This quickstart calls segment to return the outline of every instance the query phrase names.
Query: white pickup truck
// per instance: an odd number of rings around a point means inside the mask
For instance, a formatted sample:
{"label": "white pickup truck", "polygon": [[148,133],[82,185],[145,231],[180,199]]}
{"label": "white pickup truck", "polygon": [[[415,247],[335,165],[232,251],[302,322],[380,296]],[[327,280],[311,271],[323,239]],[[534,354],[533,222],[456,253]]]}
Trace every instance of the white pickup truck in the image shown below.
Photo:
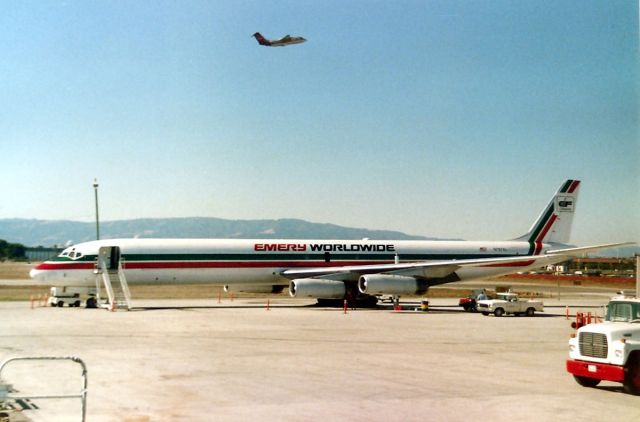
{"label": "white pickup truck", "polygon": [[532,300],[520,300],[517,294],[512,292],[506,292],[502,293],[497,293],[497,298],[477,301],[477,311],[486,316],[492,313],[497,317],[501,317],[505,314],[533,316],[537,310],[537,312],[541,312],[544,310],[542,301]]}

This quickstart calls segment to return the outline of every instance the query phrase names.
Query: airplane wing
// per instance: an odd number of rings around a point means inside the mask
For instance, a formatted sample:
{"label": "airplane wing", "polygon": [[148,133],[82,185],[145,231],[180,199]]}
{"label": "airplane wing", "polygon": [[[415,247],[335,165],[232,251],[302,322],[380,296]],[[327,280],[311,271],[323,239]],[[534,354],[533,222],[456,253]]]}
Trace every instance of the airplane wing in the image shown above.
{"label": "airplane wing", "polygon": [[[540,267],[561,262],[588,252],[616,247],[632,245],[633,243],[626,242],[576,248],[569,248],[550,251],[545,254],[532,256],[528,255],[499,258],[488,258],[436,261],[425,261],[409,263],[362,265],[308,268],[304,269],[288,269],[281,272],[282,276],[290,279],[299,278],[315,278],[346,281],[356,281],[361,275],[370,274],[380,274],[397,275],[420,278],[433,279],[432,285],[457,280],[451,280],[447,278],[460,269],[465,268],[474,268],[503,267],[507,269],[514,269],[518,267],[527,267],[531,266]],[[435,280],[443,280],[439,282]]]}
{"label": "airplane wing", "polygon": [[310,277],[339,280],[356,280],[363,274],[386,274],[425,278],[444,278],[461,268],[472,267],[510,267],[529,266],[534,264],[545,265],[552,261],[557,262],[562,259],[559,254],[554,255],[520,256],[512,257],[435,261],[425,261],[409,263],[362,265],[330,267],[324,267],[301,269],[287,269],[280,274],[289,279]]}

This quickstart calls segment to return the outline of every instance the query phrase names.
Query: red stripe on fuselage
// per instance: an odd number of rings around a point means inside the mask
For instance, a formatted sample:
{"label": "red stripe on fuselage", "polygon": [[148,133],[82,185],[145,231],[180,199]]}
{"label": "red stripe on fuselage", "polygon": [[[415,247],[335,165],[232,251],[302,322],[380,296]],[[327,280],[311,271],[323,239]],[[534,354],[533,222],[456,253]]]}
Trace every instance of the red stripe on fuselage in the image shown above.
{"label": "red stripe on fuselage", "polygon": [[[295,268],[335,267],[342,266],[365,265],[388,264],[395,262],[387,259],[386,261],[335,261],[331,262],[319,261],[158,261],[136,262],[123,262],[123,269],[129,270],[136,269],[186,269],[209,268],[274,268],[278,267]],[[36,270],[93,270],[96,266],[92,263],[77,263],[67,262],[63,263],[51,262],[44,262],[35,267]]]}
{"label": "red stripe on fuselage", "polygon": [[37,265],[34,269],[37,270],[85,270],[89,269],[91,270],[95,268],[95,264],[86,262],[62,262],[64,263],[56,262],[48,262],[48,261]]}
{"label": "red stripe on fuselage", "polygon": [[174,261],[172,262],[129,262],[123,264],[124,269],[179,269],[202,268],[262,268],[285,267],[290,268],[347,266],[356,265],[369,265],[376,264],[393,263],[393,261],[336,261],[332,262],[318,261],[228,261],[205,261],[189,262]]}

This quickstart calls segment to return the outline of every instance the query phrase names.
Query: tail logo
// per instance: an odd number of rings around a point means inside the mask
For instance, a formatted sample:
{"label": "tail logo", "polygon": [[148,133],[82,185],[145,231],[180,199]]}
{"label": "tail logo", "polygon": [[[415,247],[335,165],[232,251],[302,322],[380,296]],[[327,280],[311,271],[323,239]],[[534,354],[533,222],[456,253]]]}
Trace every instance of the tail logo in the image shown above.
{"label": "tail logo", "polygon": [[574,211],[573,200],[572,198],[565,198],[559,197],[557,203],[557,211],[564,212],[572,212]]}
{"label": "tail logo", "polygon": [[568,243],[573,216],[575,209],[580,181],[578,180],[567,180],[561,186],[547,206],[526,235],[522,236],[519,240],[525,240],[530,244],[529,251],[529,255],[539,255],[542,251],[543,247],[543,243]]}

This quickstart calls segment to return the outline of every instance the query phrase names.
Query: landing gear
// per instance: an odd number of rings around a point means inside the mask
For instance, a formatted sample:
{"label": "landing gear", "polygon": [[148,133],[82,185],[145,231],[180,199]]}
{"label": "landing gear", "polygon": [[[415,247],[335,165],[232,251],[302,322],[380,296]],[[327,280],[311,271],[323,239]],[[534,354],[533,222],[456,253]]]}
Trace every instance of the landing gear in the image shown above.
{"label": "landing gear", "polygon": [[323,307],[327,307],[344,308],[344,300],[347,300],[347,306],[352,309],[359,308],[376,308],[378,300],[376,296],[358,294],[354,299],[350,299],[348,296],[343,299],[325,299],[317,298],[317,306]]}

